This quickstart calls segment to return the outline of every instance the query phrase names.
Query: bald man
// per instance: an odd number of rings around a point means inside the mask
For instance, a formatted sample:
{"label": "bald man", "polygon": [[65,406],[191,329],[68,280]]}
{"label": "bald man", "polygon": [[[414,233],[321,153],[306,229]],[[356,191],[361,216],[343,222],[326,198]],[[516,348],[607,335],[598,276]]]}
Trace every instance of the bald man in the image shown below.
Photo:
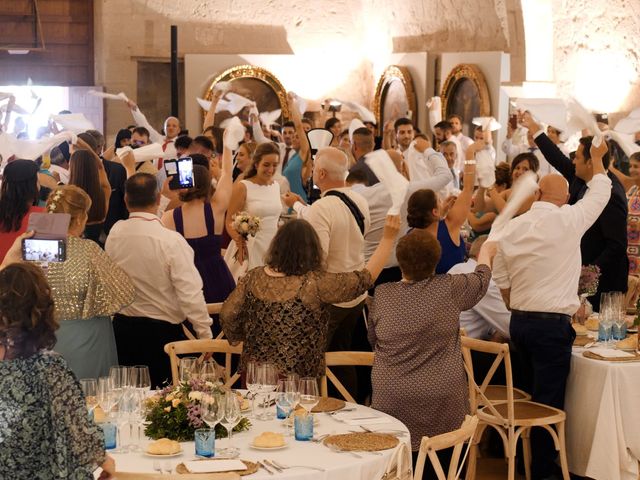
{"label": "bald man", "polygon": [[[607,204],[611,194],[611,183],[603,165],[603,158],[607,152],[606,142],[599,147],[591,146],[590,153],[593,176],[587,184],[588,188],[583,198],[569,206],[569,185],[563,176],[553,174],[545,176],[540,181],[536,200],[529,211],[514,219],[506,226],[493,265],[493,279],[500,289],[506,305],[511,308],[510,335],[525,368],[522,379],[515,378],[523,389],[533,394],[531,400],[563,410],[566,383],[569,372],[574,331],[571,325],[571,316],[579,309],[578,284],[581,271],[580,241],[583,235],[597,219]],[[533,479],[554,478],[556,453],[551,436],[534,428],[531,435],[533,457],[531,470]]]}
{"label": "bald man", "polygon": [[[313,180],[321,192],[321,198],[311,205],[305,215],[305,219],[309,221],[318,234],[323,251],[327,272],[334,273],[350,272],[364,268],[364,237],[369,229],[370,223],[369,210],[366,199],[345,185],[345,181],[348,171],[348,158],[343,152],[333,147],[328,147],[319,150],[314,161]],[[330,306],[329,310],[330,314],[327,351],[351,351],[353,333],[357,322],[361,315],[367,294],[365,293],[351,301]],[[338,377],[349,391],[355,396],[357,388],[355,368],[338,371]]]}

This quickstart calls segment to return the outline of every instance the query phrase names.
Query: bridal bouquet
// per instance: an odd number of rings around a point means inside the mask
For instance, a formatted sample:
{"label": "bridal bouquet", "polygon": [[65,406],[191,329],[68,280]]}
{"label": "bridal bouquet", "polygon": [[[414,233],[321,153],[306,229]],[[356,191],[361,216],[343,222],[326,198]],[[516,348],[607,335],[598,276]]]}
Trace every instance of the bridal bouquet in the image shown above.
{"label": "bridal bouquet", "polygon": [[[145,436],[154,439],[166,438],[177,441],[193,441],[195,430],[206,426],[202,418],[202,402],[210,402],[214,393],[223,392],[222,388],[216,384],[198,379],[193,379],[187,382],[182,382],[176,387],[171,385],[158,392],[158,394],[148,399],[145,408],[145,419],[148,423],[145,429]],[[238,432],[248,429],[251,424],[247,418],[242,418],[233,431]],[[225,429],[220,425],[216,425],[216,438],[227,436]]]}
{"label": "bridal bouquet", "polygon": [[[244,238],[245,242],[243,249],[242,260],[246,259],[248,254],[246,242],[249,236],[255,237],[260,229],[261,221],[260,217],[253,216],[244,211],[236,213],[233,217],[232,226],[235,231]],[[237,262],[240,252],[240,247],[234,256],[234,258]]]}

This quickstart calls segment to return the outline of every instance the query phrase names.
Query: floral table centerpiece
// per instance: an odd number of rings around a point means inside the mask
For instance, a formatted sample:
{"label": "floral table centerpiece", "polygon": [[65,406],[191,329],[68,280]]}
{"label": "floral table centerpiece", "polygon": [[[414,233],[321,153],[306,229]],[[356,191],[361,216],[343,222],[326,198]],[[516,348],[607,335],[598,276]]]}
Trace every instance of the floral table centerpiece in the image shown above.
{"label": "floral table centerpiece", "polygon": [[576,315],[578,321],[582,324],[590,314],[592,310],[591,305],[587,299],[587,298],[596,294],[599,285],[600,269],[597,265],[587,265],[582,267],[579,279],[578,292],[580,297],[581,305]]}
{"label": "floral table centerpiece", "polygon": [[[156,395],[148,399],[145,407],[145,419],[147,423],[145,430],[145,436],[155,440],[162,438],[166,438],[177,441],[193,441],[195,429],[207,427],[202,418],[202,402],[213,401],[213,395],[217,393],[224,393],[224,389],[216,384],[197,379],[193,379],[186,382],[182,382],[177,386],[167,386]],[[248,430],[251,424],[247,418],[242,418],[233,431],[237,432]],[[220,425],[216,425],[216,438],[226,437],[226,430]]]}

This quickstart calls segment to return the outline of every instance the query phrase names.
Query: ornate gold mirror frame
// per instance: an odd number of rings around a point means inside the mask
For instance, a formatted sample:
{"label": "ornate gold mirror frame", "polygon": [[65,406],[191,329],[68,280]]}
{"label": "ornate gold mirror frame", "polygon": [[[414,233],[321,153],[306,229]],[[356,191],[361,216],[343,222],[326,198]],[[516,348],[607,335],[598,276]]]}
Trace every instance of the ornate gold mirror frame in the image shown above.
{"label": "ornate gold mirror frame", "polygon": [[[443,85],[441,94],[442,100],[442,116],[444,120],[450,112],[448,107],[459,83],[464,80],[470,80],[475,86],[478,96],[480,111],[480,116],[490,116],[491,112],[489,92],[485,78],[481,70],[476,65],[470,64],[458,64],[449,74]],[[465,119],[465,121],[471,122],[471,119]]]}
{"label": "ornate gold mirror frame", "polygon": [[230,81],[231,82],[236,79],[253,78],[261,81],[271,88],[277,96],[284,120],[290,118],[287,100],[287,91],[275,75],[263,68],[249,65],[239,65],[226,70],[213,79],[207,90],[204,98],[211,101],[213,90],[216,84],[220,82]]}
{"label": "ornate gold mirror frame", "polygon": [[385,95],[390,84],[395,81],[401,81],[404,88],[408,107],[412,114],[412,120],[415,125],[418,117],[417,107],[417,103],[415,91],[411,75],[407,67],[396,65],[392,65],[387,67],[381,76],[377,84],[374,99],[374,113],[376,118],[378,134],[382,134],[384,120]]}

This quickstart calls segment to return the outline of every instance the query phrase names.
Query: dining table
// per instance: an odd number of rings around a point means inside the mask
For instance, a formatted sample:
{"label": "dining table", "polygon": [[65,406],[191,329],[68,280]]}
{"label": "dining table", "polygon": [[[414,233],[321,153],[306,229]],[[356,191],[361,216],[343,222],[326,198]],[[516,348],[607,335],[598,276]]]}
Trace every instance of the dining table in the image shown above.
{"label": "dining table", "polygon": [[[397,448],[374,452],[360,451],[352,452],[332,450],[321,441],[298,441],[289,434],[290,430],[283,420],[274,418],[265,421],[250,417],[251,427],[246,431],[233,434],[232,445],[239,450],[238,459],[262,463],[267,469],[261,467],[254,473],[245,477],[252,480],[265,479],[351,480],[374,480],[382,478],[395,451],[402,443],[411,446],[409,431],[403,423],[387,414],[358,404],[346,403],[344,408],[335,412],[315,413],[314,440],[320,439],[327,435],[369,431],[387,433],[399,439]],[[181,442],[182,453],[171,457],[152,457],[145,453],[151,439],[144,439],[140,444],[142,451],[122,453],[109,453],[115,460],[117,472],[136,473],[176,473],[176,468],[185,462],[197,460],[194,441]],[[282,433],[285,437],[286,446],[280,449],[260,450],[252,447],[252,440],[264,432]],[[230,441],[226,438],[216,439],[215,449],[224,449]],[[122,432],[122,443],[127,444],[128,440],[126,427]],[[203,479],[216,477],[209,475],[203,475]],[[273,468],[272,464],[279,465],[279,469]]]}
{"label": "dining table", "polygon": [[584,351],[601,352],[605,355],[615,355],[616,349],[600,350],[603,345],[596,343],[586,348],[573,346],[572,361],[565,394],[566,428],[566,446],[569,468],[572,473],[597,480],[637,480],[640,455],[640,357],[627,361],[605,360],[584,357]]}

